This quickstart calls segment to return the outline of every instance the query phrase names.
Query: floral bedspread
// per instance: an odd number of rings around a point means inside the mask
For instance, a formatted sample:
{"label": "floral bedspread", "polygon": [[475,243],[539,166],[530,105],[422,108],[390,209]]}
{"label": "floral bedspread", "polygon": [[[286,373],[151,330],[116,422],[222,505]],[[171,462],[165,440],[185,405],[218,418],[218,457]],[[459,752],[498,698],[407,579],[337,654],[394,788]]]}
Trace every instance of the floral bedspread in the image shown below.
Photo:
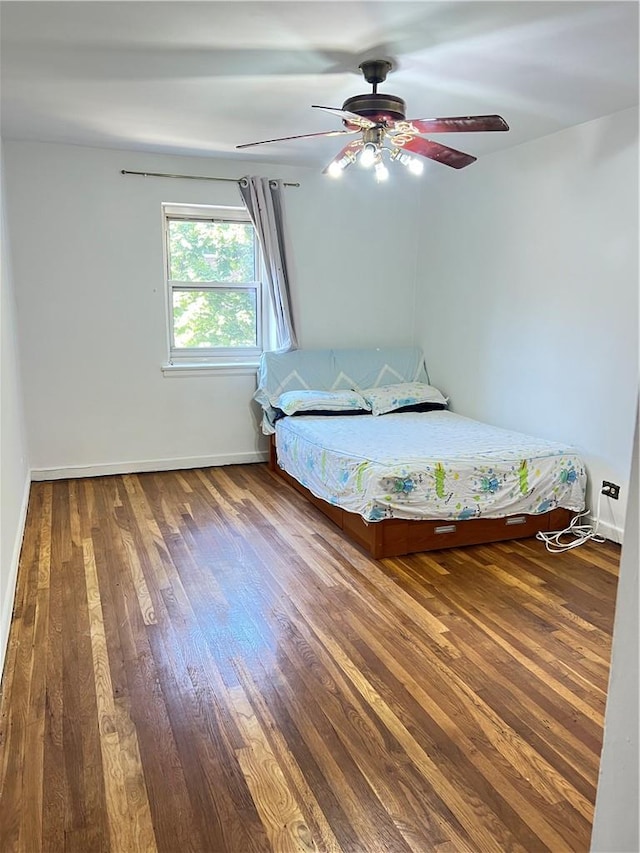
{"label": "floral bedspread", "polygon": [[332,417],[312,416],[284,418],[276,423],[277,455],[279,465],[311,491],[314,495],[374,522],[385,518],[424,519],[466,519],[474,517],[502,517],[518,513],[539,514],[559,506],[576,512],[584,510],[587,477],[584,465],[574,448],[488,425],[445,410],[425,413],[394,413],[381,416]]}

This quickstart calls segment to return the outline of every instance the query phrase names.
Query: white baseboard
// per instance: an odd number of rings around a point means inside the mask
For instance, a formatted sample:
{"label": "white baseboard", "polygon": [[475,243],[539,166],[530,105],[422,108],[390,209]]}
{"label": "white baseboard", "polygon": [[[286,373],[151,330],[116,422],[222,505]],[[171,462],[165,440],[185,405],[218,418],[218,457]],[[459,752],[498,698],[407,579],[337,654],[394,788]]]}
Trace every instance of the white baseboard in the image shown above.
{"label": "white baseboard", "polygon": [[191,457],[155,460],[134,461],[113,463],[104,463],[82,466],[36,469],[31,469],[31,480],[38,481],[79,478],[134,473],[152,472],[227,465],[266,462],[269,454],[265,451],[247,452],[198,457]]}
{"label": "white baseboard", "polygon": [[26,478],[24,491],[19,513],[17,526],[9,571],[9,575],[6,589],[1,590],[4,598],[0,615],[0,679],[2,675],[8,646],[9,634],[13,612],[17,582],[18,568],[25,528],[30,491],[30,478]]}
{"label": "white baseboard", "polygon": [[607,539],[618,544],[622,544],[624,532],[623,528],[621,528],[610,523],[600,521],[598,525],[598,533]]}

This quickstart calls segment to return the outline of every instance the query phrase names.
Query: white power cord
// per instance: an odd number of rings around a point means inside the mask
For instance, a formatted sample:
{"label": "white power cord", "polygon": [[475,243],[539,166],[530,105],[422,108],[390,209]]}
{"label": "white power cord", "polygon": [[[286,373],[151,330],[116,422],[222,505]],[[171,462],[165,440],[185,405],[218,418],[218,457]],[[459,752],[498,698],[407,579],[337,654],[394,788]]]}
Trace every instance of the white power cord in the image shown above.
{"label": "white power cord", "polygon": [[[579,519],[591,514],[589,509],[573,517],[568,527],[560,531],[548,532],[541,531],[536,534],[536,538],[544,542],[548,551],[552,553],[560,553],[577,547],[590,540],[599,543],[606,542],[605,537],[597,534],[600,520],[600,508],[601,492],[598,497],[595,522],[591,524],[578,524]],[[562,541],[562,538],[569,536],[574,537],[568,541]]]}

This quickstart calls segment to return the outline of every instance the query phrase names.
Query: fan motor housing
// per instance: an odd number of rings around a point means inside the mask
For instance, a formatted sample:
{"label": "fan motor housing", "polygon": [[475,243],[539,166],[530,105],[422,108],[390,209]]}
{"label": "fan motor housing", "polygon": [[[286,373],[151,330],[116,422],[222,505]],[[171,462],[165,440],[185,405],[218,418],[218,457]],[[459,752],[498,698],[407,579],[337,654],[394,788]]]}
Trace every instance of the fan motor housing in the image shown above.
{"label": "fan motor housing", "polygon": [[[404,120],[406,116],[406,102],[401,98],[393,95],[373,93],[352,96],[344,102],[342,109],[370,119],[375,122],[394,121]],[[349,127],[349,121],[345,119],[344,124]]]}

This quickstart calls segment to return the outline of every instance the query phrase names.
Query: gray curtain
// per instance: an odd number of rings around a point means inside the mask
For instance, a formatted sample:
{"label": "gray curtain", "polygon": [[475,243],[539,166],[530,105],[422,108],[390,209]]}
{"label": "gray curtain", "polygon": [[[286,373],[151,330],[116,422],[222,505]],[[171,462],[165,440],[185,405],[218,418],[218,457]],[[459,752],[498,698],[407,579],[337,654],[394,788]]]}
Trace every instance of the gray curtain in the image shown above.
{"label": "gray curtain", "polygon": [[270,295],[276,320],[276,336],[278,351],[288,351],[298,348],[291,308],[290,290],[285,256],[282,205],[283,181],[257,177],[245,177],[239,181],[240,191],[256,231],[263,254]]}

